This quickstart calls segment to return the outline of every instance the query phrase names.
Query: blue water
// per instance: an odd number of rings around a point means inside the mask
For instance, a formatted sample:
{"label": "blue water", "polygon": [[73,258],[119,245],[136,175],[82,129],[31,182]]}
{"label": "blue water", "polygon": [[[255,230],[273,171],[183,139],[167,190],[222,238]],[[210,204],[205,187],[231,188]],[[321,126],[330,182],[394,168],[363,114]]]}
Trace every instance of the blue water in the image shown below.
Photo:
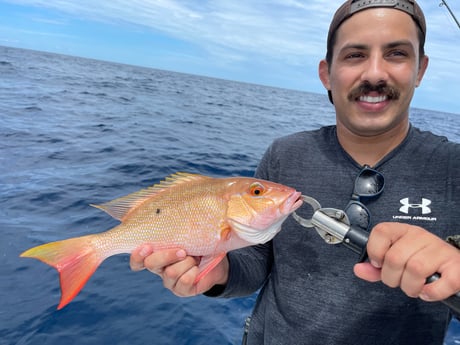
{"label": "blue water", "polygon": [[[163,287],[159,278],[147,272],[130,272],[128,255],[114,256],[105,261],[74,301],[60,311],[56,311],[60,296],[57,272],[36,260],[17,258],[23,250],[42,243],[106,230],[118,223],[106,214],[89,206],[90,203],[101,203],[154,184],[173,172],[186,171],[215,176],[243,175],[251,176],[263,152],[274,138],[303,129],[314,129],[334,122],[333,110],[324,95],[280,89],[46,53],[0,47],[0,227],[0,344],[237,344],[240,340],[244,319],[250,313],[255,297],[228,300],[210,299],[204,297],[178,298]],[[455,141],[460,141],[460,115],[412,109],[412,121],[419,127],[443,134]],[[460,325],[452,324],[445,344],[460,344]]]}

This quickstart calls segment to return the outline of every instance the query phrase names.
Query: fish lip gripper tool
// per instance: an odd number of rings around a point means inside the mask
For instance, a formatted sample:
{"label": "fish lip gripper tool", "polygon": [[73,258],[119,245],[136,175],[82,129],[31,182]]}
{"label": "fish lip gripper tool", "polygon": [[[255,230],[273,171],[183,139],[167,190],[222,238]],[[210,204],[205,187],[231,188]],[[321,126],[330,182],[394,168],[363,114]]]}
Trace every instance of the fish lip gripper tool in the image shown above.
{"label": "fish lip gripper tool", "polygon": [[[358,262],[364,262],[367,258],[367,252],[366,248],[369,237],[369,232],[357,227],[351,226],[347,214],[342,210],[331,208],[322,208],[319,202],[310,196],[302,195],[302,200],[313,208],[313,216],[309,219],[303,218],[295,212],[292,213],[294,219],[302,226],[308,228],[314,228],[327,244],[342,244],[356,253],[360,255]],[[456,317],[460,319],[460,292],[457,293],[440,302],[448,306]],[[436,273],[426,279],[426,283],[432,283],[440,278],[440,274]]]}

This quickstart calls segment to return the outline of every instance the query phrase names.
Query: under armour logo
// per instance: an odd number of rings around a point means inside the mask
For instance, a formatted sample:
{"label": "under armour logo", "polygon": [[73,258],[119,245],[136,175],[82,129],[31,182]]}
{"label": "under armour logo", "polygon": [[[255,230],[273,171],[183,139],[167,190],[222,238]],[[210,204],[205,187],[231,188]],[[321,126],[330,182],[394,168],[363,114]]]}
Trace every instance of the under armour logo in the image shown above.
{"label": "under armour logo", "polygon": [[428,207],[431,203],[431,200],[423,198],[422,199],[422,203],[420,204],[410,204],[409,202],[409,198],[404,198],[400,200],[400,202],[403,206],[400,207],[399,211],[403,213],[408,214],[409,212],[409,208],[416,209],[420,208],[422,210],[422,214],[430,214],[432,210]]}

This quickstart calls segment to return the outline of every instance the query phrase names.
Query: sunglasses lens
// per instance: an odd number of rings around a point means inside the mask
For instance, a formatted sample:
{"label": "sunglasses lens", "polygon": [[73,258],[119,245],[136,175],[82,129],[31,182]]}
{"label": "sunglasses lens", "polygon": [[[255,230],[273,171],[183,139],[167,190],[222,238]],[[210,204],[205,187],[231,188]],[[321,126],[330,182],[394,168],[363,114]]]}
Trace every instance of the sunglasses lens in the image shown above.
{"label": "sunglasses lens", "polygon": [[355,182],[355,187],[354,194],[358,195],[361,197],[369,197],[376,196],[382,192],[384,187],[384,179],[383,175],[376,171],[371,169],[364,169],[356,179]]}
{"label": "sunglasses lens", "polygon": [[360,202],[352,201],[346,206],[345,211],[349,219],[351,226],[356,226],[362,229],[367,230],[369,226],[370,222],[370,214],[368,209]]}

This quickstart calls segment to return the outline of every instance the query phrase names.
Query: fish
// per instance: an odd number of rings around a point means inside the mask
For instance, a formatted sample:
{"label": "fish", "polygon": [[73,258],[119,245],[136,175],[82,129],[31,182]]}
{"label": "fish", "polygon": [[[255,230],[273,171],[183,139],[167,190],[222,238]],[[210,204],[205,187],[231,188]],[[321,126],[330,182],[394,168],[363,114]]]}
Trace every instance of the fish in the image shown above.
{"label": "fish", "polygon": [[104,211],[121,223],[106,231],[39,245],[23,252],[20,257],[35,258],[55,268],[59,274],[61,297],[57,310],[61,309],[74,299],[103,261],[108,257],[119,254],[129,254],[136,248],[145,243],[151,244],[154,251],[173,248],[183,248],[188,255],[201,257],[198,276],[195,280],[195,284],[216,267],[229,251],[270,241],[280,230],[282,224],[290,214],[302,205],[301,193],[290,187],[269,181],[246,177],[226,177],[216,178],[203,175],[179,172],[169,176],[159,183],[152,186],[102,204],[92,206]]}

